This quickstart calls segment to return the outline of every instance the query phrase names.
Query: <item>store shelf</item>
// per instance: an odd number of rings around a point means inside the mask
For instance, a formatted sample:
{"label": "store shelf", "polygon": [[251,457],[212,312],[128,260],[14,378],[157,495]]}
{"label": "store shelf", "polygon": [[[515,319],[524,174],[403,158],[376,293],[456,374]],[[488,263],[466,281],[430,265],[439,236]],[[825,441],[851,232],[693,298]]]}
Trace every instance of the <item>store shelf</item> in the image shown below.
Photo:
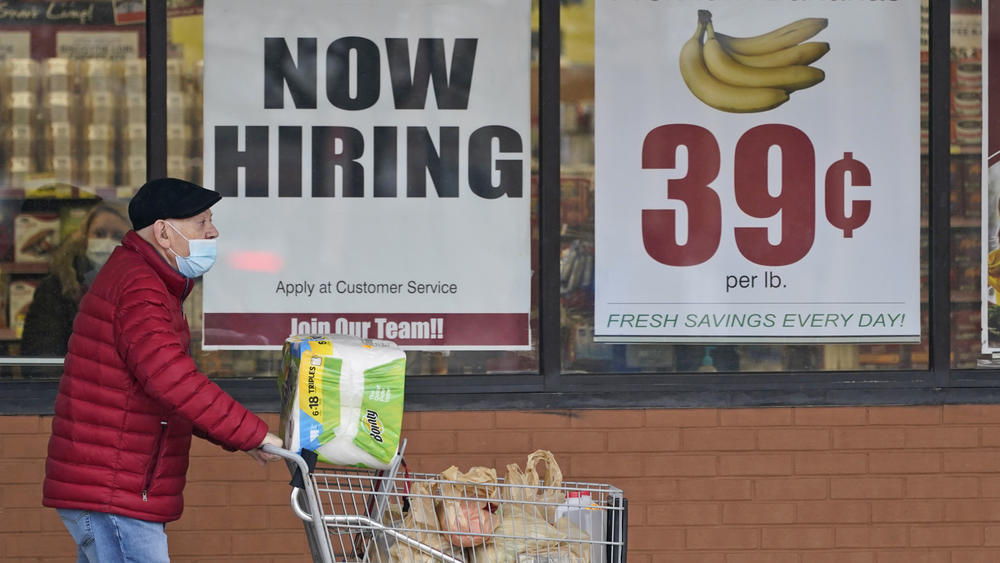
{"label": "store shelf", "polygon": [[897,365],[901,363],[902,359],[901,355],[897,353],[889,353],[873,354],[859,353],[856,360],[861,364],[882,366],[891,365]]}
{"label": "store shelf", "polygon": [[950,154],[955,155],[982,155],[982,147],[979,145],[956,145],[952,144],[950,148]]}
{"label": "store shelf", "polygon": [[33,263],[35,262],[0,262],[0,273],[5,274],[44,274],[48,273],[49,267],[47,262]]}
{"label": "store shelf", "polygon": [[30,189],[11,187],[0,188],[0,200],[22,200],[43,199],[66,200],[126,200],[131,198],[137,188],[128,186],[122,187],[90,188],[81,188],[73,186],[65,186],[55,189]]}
{"label": "store shelf", "polygon": [[[973,219],[962,217],[952,217],[950,221],[950,227],[954,229],[955,228],[967,229],[972,228],[978,229],[982,227],[982,220],[978,218]],[[928,220],[922,218],[920,221],[920,227],[924,229],[928,228]]]}
{"label": "store shelf", "polygon": [[[952,291],[950,295],[950,303],[953,305],[968,305],[973,304],[978,306],[982,301],[982,297],[977,291],[966,291]],[[926,290],[921,290],[921,304],[925,306],[928,304],[929,300]]]}
{"label": "store shelf", "polygon": [[977,229],[982,227],[982,220],[979,218],[974,219],[964,218],[958,218],[952,217],[950,223],[951,227],[956,228],[977,228]]}
{"label": "store shelf", "polygon": [[981,303],[982,297],[979,293],[970,291],[953,291],[951,294],[951,303],[955,304],[958,303]]}

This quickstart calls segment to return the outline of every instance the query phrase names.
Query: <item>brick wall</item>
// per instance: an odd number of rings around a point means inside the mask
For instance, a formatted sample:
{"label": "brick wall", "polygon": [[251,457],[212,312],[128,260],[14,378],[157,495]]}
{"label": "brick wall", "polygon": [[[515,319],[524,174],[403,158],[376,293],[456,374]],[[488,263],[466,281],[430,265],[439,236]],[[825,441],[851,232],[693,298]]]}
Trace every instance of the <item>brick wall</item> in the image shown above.
{"label": "brick wall", "polygon": [[[629,561],[640,563],[990,563],[1000,561],[1000,406],[946,406],[942,407],[880,407],[510,412],[506,411],[409,413],[404,422],[409,443],[407,461],[413,471],[434,473],[454,463],[463,469],[473,465],[504,467],[538,448],[553,450],[567,479],[611,483],[622,488],[630,502]],[[196,439],[183,518],[167,527],[174,562],[285,562],[309,560],[304,533],[288,506],[288,478],[283,463],[259,468],[244,454],[231,454]],[[73,562],[75,548],[53,511],[39,507],[44,454],[50,420],[45,417],[0,417],[0,561]]]}

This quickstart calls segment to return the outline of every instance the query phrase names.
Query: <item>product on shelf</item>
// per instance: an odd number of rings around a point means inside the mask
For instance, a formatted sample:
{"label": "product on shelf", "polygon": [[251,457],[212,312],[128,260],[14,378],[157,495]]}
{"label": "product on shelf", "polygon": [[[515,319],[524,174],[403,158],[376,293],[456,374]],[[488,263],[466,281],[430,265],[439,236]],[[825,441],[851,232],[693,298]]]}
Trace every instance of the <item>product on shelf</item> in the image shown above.
{"label": "product on shelf", "polygon": [[968,90],[981,91],[982,87],[982,64],[975,58],[979,55],[973,54],[972,59],[957,64],[955,86],[958,91]]}
{"label": "product on shelf", "polygon": [[[144,59],[114,60],[96,57],[74,59],[55,57],[38,60],[27,58],[0,60],[0,186],[10,189],[30,189],[26,182],[36,184],[58,182],[85,188],[134,186],[138,170],[145,170],[145,160],[140,167],[129,164],[132,156],[145,156],[146,88],[146,63]],[[169,99],[171,124],[177,126],[170,138],[170,145],[176,156],[184,157],[184,166],[174,165],[178,176],[190,177],[193,169],[189,159],[196,146],[191,138],[191,128],[197,126],[195,112],[200,101],[192,102],[190,95],[200,82],[182,60],[172,59],[168,64]]]}
{"label": "product on shelf", "polygon": [[183,59],[175,58],[167,60],[166,64],[167,80],[167,88],[168,92],[180,91],[184,89],[184,81],[185,67]]}
{"label": "product on shelf", "polygon": [[47,93],[43,99],[43,118],[50,123],[75,121],[77,112],[77,106],[73,103],[71,94],[66,91],[55,91]]}
{"label": "product on shelf", "polygon": [[7,277],[0,277],[0,328],[6,328],[10,325],[9,320],[9,316],[7,307],[8,303],[9,288],[8,288],[10,279]]}
{"label": "product on shelf", "polygon": [[966,117],[970,116],[979,117],[981,113],[982,91],[968,90],[955,92],[953,96],[953,100],[954,114]]}
{"label": "product on shelf", "polygon": [[83,59],[82,68],[82,77],[84,90],[89,92],[108,91],[118,91],[115,79],[115,75],[114,62],[108,59],[96,58]]}
{"label": "product on shelf", "polygon": [[27,176],[35,171],[35,167],[32,159],[25,157],[11,157],[6,161],[7,173],[6,177],[8,186],[23,186]]}
{"label": "product on shelf", "polygon": [[85,184],[92,187],[110,187],[114,185],[114,167],[111,158],[105,155],[97,154],[92,154],[87,157],[83,170],[85,179]]}
{"label": "product on shelf", "polygon": [[15,243],[14,261],[19,262],[44,262],[48,260],[50,253],[59,243],[59,218],[57,214],[35,213],[21,213],[14,220],[14,235]]}
{"label": "product on shelf", "polygon": [[124,87],[126,95],[136,93],[144,96],[146,89],[146,68],[144,59],[129,59],[122,62],[123,71]]}
{"label": "product on shelf", "polygon": [[188,159],[183,156],[167,156],[167,175],[176,178],[183,178],[187,177],[190,169]]}
{"label": "product on shelf", "polygon": [[6,123],[9,125],[25,125],[30,126],[34,125],[37,108],[35,94],[31,91],[12,91],[8,97],[7,104],[7,118]]}
{"label": "product on shelf", "polygon": [[204,70],[204,60],[199,60],[194,63],[194,68],[192,72],[194,83],[195,89],[200,92],[203,86]]}
{"label": "product on shelf", "polygon": [[38,65],[34,60],[25,58],[12,58],[4,61],[3,67],[4,74],[3,87],[5,92],[36,92],[39,78],[39,70]]}
{"label": "product on shelf", "polygon": [[72,124],[67,121],[59,121],[50,123],[46,130],[44,150],[47,157],[73,157],[76,147]]}
{"label": "product on shelf", "polygon": [[32,127],[25,125],[12,125],[8,128],[5,142],[5,153],[12,157],[34,158],[34,153],[35,139],[33,133]]}
{"label": "product on shelf", "polygon": [[167,129],[167,152],[168,156],[185,157],[190,154],[190,136],[187,126],[182,124],[168,124]]}
{"label": "product on shelf", "polygon": [[954,133],[956,142],[960,145],[966,145],[977,146],[981,144],[982,136],[982,120],[978,118],[976,119],[964,119],[958,120],[955,124],[955,131]]}
{"label": "product on shelf", "polygon": [[17,279],[11,281],[9,285],[8,310],[8,318],[9,326],[14,330],[16,338],[20,338],[23,332],[25,316],[32,301],[35,290],[37,286],[37,281]]}
{"label": "product on shelf", "polygon": [[184,93],[177,91],[168,91],[166,96],[167,104],[167,120],[169,124],[178,125],[187,125],[187,102]]}
{"label": "product on shelf", "polygon": [[109,91],[93,91],[85,94],[84,99],[85,112],[84,115],[84,124],[90,124],[112,125],[115,123],[116,97],[114,93]]}
{"label": "product on shelf", "polygon": [[953,10],[951,22],[951,65],[950,80],[952,123],[950,135],[952,144],[978,152],[982,142],[981,96],[983,87],[982,56],[982,19],[980,13],[963,10]]}
{"label": "product on shelf", "polygon": [[124,129],[123,156],[128,159],[134,156],[145,156],[146,146],[146,125],[143,120],[142,122],[128,122]]}
{"label": "product on shelf", "polygon": [[625,346],[625,365],[630,368],[649,368],[661,370],[666,370],[669,366],[674,366],[676,361],[673,346]]}
{"label": "product on shelf", "polygon": [[58,183],[67,184],[72,184],[76,175],[75,159],[68,155],[54,155],[51,160],[51,168],[53,175],[53,180]]}
{"label": "product on shelf", "polygon": [[126,162],[125,176],[123,180],[124,184],[130,186],[141,186],[146,180],[146,158],[144,154],[128,156]]}
{"label": "product on shelf", "polygon": [[609,345],[595,342],[592,321],[589,319],[579,319],[577,322],[570,325],[571,335],[572,340],[571,347],[573,360],[577,362],[582,361],[609,361],[614,358],[613,347]]}
{"label": "product on shelf", "polygon": [[982,159],[977,155],[972,155],[972,158],[966,158],[966,171],[965,182],[960,186],[953,186],[953,189],[960,188],[964,193],[964,206],[966,210],[966,217],[979,219],[981,216],[982,194]]}
{"label": "product on shelf", "polygon": [[77,68],[76,61],[64,58],[49,58],[44,61],[42,65],[43,71],[43,84],[45,92],[73,92],[75,89]]}
{"label": "product on shelf", "polygon": [[86,131],[86,136],[85,155],[88,157],[99,156],[103,156],[111,159],[114,155],[113,151],[115,143],[115,130],[111,125],[105,124],[92,124],[87,126]]}
{"label": "product on shelf", "polygon": [[146,120],[146,101],[144,92],[140,93],[128,92],[125,97],[124,112],[124,121],[129,124],[140,123],[145,124]]}
{"label": "product on shelf", "polygon": [[62,206],[59,211],[60,233],[61,240],[65,240],[69,236],[78,229],[85,219],[89,211],[89,207],[69,206]]}

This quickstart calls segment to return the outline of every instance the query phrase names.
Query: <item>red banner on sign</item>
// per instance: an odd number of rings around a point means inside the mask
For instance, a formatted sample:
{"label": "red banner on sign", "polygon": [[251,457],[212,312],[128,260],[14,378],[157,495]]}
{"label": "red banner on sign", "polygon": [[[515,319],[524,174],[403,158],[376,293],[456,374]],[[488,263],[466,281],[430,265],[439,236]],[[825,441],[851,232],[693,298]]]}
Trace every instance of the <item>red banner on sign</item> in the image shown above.
{"label": "red banner on sign", "polygon": [[293,313],[205,313],[204,318],[204,345],[221,347],[266,346],[282,346],[288,336],[303,334],[326,334],[337,333],[392,341],[401,346],[441,347],[445,348],[495,346],[502,347],[520,347],[529,345],[529,316],[525,314],[462,314],[404,313],[392,314],[370,313],[331,314]]}

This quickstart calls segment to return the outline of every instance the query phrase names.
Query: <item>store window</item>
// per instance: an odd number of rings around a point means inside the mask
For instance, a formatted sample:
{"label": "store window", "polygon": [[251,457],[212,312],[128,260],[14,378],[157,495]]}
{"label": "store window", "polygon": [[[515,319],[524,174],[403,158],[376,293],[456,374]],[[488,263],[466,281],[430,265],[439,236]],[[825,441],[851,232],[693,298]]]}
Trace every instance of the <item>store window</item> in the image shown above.
{"label": "store window", "polygon": [[[168,48],[171,58],[168,62],[168,93],[167,162],[168,174],[198,182],[202,182],[203,122],[204,72],[212,73],[214,69],[204,67],[204,14],[201,6],[168,10]],[[530,349],[513,351],[471,350],[413,350],[408,353],[407,375],[504,374],[532,374],[538,372],[537,345],[537,291],[531,291]],[[214,377],[274,376],[280,368],[280,350],[234,350],[203,348],[203,284],[200,279],[186,304],[188,318],[192,320],[193,352],[202,370]],[[536,206],[532,205],[532,231],[531,264],[537,265],[537,235]],[[278,222],[263,226],[275,237],[295,237],[294,232]],[[353,291],[347,282],[335,280],[332,288]],[[537,182],[532,181],[530,190],[532,201],[537,201]],[[318,47],[319,56],[329,55],[324,44]],[[532,132],[529,147],[537,148],[537,140]],[[537,98],[531,105],[532,116],[537,115]],[[530,287],[537,287],[534,266]],[[530,21],[518,22],[526,31]],[[226,232],[222,233],[221,244],[224,250]],[[524,72],[528,71],[529,60],[524,60]],[[490,250],[485,245],[480,252],[489,254]],[[320,91],[319,103],[327,103]],[[389,85],[381,88],[388,96]],[[411,52],[416,53],[418,48],[415,42]],[[371,44],[378,47],[381,39]]]}
{"label": "store window", "polygon": [[[606,344],[594,340],[595,269],[594,228],[595,193],[594,164],[594,114],[603,110],[594,100],[594,1],[563,2],[561,25],[563,40],[561,107],[562,141],[562,251],[563,369],[565,373],[688,372],[790,372],[921,370],[929,366],[927,251],[928,184],[927,125],[928,118],[927,3],[923,2],[920,96],[922,147],[920,182],[921,204],[920,289],[922,296],[920,310],[920,344],[874,343],[781,344],[778,338],[769,343],[744,343]],[[967,328],[978,326],[974,308],[978,303],[978,215],[962,215],[956,233],[962,260],[955,265],[963,271],[956,300],[968,301],[966,323],[956,327],[955,348],[971,349],[973,359],[977,356],[978,337]],[[963,151],[977,153],[953,162],[953,167],[978,166],[978,149],[978,138],[968,134]],[[960,199],[979,193],[978,179],[972,169],[968,183],[953,187],[953,195]],[[963,7],[961,28],[975,28],[979,23],[978,15]],[[977,102],[963,111],[970,114],[980,112]],[[969,58],[978,58],[980,52],[967,49]],[[704,283],[696,274],[692,283]],[[963,314],[955,311],[956,323]],[[647,107],[653,115],[659,108]],[[969,77],[968,82],[982,85]]]}
{"label": "store window", "polygon": [[[995,247],[997,204],[984,190],[984,102],[983,6],[976,0],[952,0],[950,19],[950,154],[944,159],[930,152],[931,7],[927,0],[921,3],[919,74],[920,169],[911,185],[919,194],[918,268],[905,281],[919,288],[917,339],[832,340],[782,339],[650,339],[641,343],[603,339],[595,328],[595,299],[598,276],[598,192],[597,123],[602,110],[598,94],[596,23],[600,15],[596,0],[560,0],[558,42],[560,95],[557,106],[540,95],[538,77],[544,74],[539,38],[547,29],[537,0],[522,23],[526,33],[523,70],[531,75],[526,151],[530,152],[530,259],[526,344],[513,351],[502,346],[411,349],[406,370],[410,376],[489,376],[522,390],[558,391],[608,379],[587,376],[613,375],[625,382],[654,381],[716,381],[715,376],[775,374],[804,377],[819,386],[844,374],[877,373],[881,381],[948,381],[932,358],[934,326],[947,323],[949,366],[953,371],[992,367],[1000,342],[1000,308],[989,302],[984,281]],[[9,3],[0,16],[0,111],[0,300],[0,380],[57,379],[61,372],[61,345],[79,288],[85,288],[99,244],[90,249],[89,239],[120,237],[125,204],[146,177],[147,157],[165,162],[166,174],[210,185],[206,156],[206,80],[213,76],[206,41],[206,2],[168,1],[165,21],[149,23],[140,4],[112,1],[53,0]],[[205,286],[200,280],[184,306],[192,328],[192,351],[201,369],[220,379],[272,378],[280,368],[279,350],[205,345]],[[166,127],[163,154],[146,154],[146,25],[166,27]],[[949,192],[950,320],[932,319],[932,271],[940,261],[931,259],[932,171],[948,167],[948,185],[933,185],[933,192]],[[546,187],[560,189],[558,225],[540,223],[539,196]],[[557,182],[542,185],[540,152],[557,148],[561,157]],[[542,111],[559,111],[559,135],[545,138],[539,128]],[[559,306],[541,319],[540,307],[554,276],[558,277]],[[467,391],[455,378],[425,379],[434,391]],[[61,306],[61,326],[31,324],[44,310]],[[262,220],[256,225],[280,237],[295,237],[285,223]],[[558,272],[544,266],[540,253],[558,240]],[[557,324],[558,341],[540,347],[540,334]],[[489,392],[498,390],[478,379],[468,388]],[[259,95],[249,86],[245,96]]]}
{"label": "store window", "polygon": [[950,40],[951,53],[950,162],[951,251],[953,257],[951,271],[951,365],[957,369],[973,369],[980,365],[987,367],[992,363],[990,349],[998,346],[996,338],[998,325],[994,312],[996,307],[983,284],[983,273],[989,268],[983,257],[997,247],[996,197],[994,188],[988,190],[989,195],[984,201],[984,143],[987,139],[984,124],[984,88],[987,78],[984,74],[984,24],[982,4],[979,0],[952,1]]}
{"label": "store window", "polygon": [[0,19],[0,88],[2,95],[0,186],[0,300],[4,304],[0,318],[0,341],[5,362],[0,368],[1,378],[57,377],[78,300],[110,249],[129,228],[125,206],[135,187],[146,178],[146,121],[145,30],[143,14],[123,2],[25,2],[6,5]]}
{"label": "store window", "polygon": [[[54,1],[17,3],[18,9],[5,10],[0,26],[4,100],[3,223],[16,227],[3,233],[7,243],[2,271],[7,311],[0,334],[9,365],[3,367],[5,378],[58,378],[74,305],[64,296],[55,299],[65,310],[59,310],[61,326],[37,325],[45,298],[33,298],[36,287],[48,288],[58,276],[55,269],[66,260],[57,256],[69,247],[70,233],[98,206],[113,209],[127,220],[127,200],[146,179],[145,11],[139,2]],[[204,2],[168,2],[167,11],[166,173],[171,176],[203,183]],[[530,291],[529,341],[517,351],[452,350],[410,351],[408,370],[410,375],[537,373],[537,291]],[[185,306],[192,330],[192,352],[202,370],[214,377],[274,377],[280,365],[280,350],[235,350],[203,349],[202,280],[198,280]],[[81,242],[73,243],[79,254],[68,261],[87,266]],[[289,236],[284,225],[272,226],[274,237]],[[537,182],[532,181],[529,198],[537,200]],[[534,132],[527,141],[528,148],[538,150]],[[532,220],[532,239],[537,247],[537,222]],[[14,253],[19,243],[34,254]],[[80,271],[81,286],[85,288],[87,273]],[[537,251],[531,250],[531,264],[537,264]],[[532,114],[537,116],[537,101],[531,103]],[[47,237],[34,243],[40,232]],[[538,286],[533,274],[530,287]],[[527,74],[529,60],[522,61]],[[527,30],[528,20],[519,23]]]}

